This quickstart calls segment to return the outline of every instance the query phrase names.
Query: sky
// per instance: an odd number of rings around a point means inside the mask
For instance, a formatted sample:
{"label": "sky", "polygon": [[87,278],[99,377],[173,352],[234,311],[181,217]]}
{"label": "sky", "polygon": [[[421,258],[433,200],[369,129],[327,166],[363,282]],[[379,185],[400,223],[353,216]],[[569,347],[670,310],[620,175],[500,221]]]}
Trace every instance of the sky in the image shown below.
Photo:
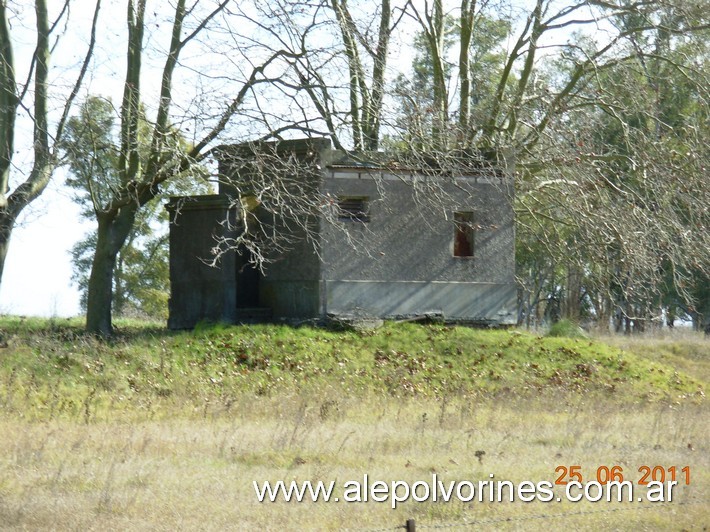
{"label": "sky", "polygon": [[81,219],[78,206],[73,203],[57,179],[29,209],[23,217],[23,221],[13,232],[0,291],[0,314],[57,317],[68,317],[80,314],[79,291],[71,282],[72,271],[69,252],[74,243],[81,239],[91,229],[91,225]]}

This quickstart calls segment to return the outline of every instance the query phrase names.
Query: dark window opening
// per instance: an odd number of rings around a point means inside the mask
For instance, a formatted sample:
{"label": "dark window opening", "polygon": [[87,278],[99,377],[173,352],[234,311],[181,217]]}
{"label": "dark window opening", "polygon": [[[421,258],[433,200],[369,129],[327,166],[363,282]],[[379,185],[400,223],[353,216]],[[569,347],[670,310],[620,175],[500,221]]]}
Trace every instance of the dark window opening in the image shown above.
{"label": "dark window opening", "polygon": [[475,230],[473,212],[454,212],[455,233],[454,238],[454,257],[474,257],[474,232]]}
{"label": "dark window opening", "polygon": [[368,197],[341,197],[338,199],[339,217],[340,221],[351,221],[368,222],[370,219],[369,212]]}

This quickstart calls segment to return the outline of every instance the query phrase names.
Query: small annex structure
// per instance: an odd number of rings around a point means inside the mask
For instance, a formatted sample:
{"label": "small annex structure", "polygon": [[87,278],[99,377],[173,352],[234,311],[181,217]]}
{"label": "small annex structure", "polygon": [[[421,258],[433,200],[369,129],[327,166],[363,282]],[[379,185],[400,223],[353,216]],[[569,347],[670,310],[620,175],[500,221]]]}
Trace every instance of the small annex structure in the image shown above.
{"label": "small annex structure", "polygon": [[[363,156],[332,149],[329,139],[306,139],[221,147],[218,152],[220,180],[219,194],[172,198],[167,207],[170,213],[170,266],[171,288],[168,326],[173,329],[193,328],[200,321],[238,323],[273,319],[296,320],[335,318],[381,318],[404,319],[436,314],[446,320],[493,326],[515,324],[517,297],[515,280],[513,186],[510,170],[474,162],[456,172],[439,170],[435,164],[420,163],[418,167],[383,160],[381,153]],[[284,209],[279,213],[262,201],[249,176],[257,172],[287,172],[300,167],[310,169],[297,179],[303,182],[294,192],[316,198],[309,220],[278,220],[296,210]],[[244,225],[256,226],[262,234],[280,233],[288,244],[269,247],[268,239],[263,241],[263,268],[255,267],[251,247],[242,244],[239,235],[254,230]],[[257,161],[259,152],[265,150],[291,165],[272,170]],[[216,266],[211,264],[216,248],[223,250]]]}

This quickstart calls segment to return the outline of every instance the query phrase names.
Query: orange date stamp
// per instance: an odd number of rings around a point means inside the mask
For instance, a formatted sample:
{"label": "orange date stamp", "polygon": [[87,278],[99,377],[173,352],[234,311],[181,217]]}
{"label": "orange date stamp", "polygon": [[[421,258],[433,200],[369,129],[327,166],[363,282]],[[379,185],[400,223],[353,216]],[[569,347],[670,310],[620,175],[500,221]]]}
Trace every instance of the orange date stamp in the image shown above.
{"label": "orange date stamp", "polygon": [[[601,484],[607,484],[613,482],[624,482],[629,480],[628,475],[621,466],[617,465],[611,467],[603,465],[591,470],[583,470],[581,465],[572,465],[568,466],[560,465],[555,468],[555,472],[558,476],[555,481],[555,485],[566,485],[570,482],[577,482],[581,484],[587,480],[594,480]],[[651,483],[681,482],[690,486],[691,476],[690,466],[679,467],[675,466],[664,467],[659,465],[653,466],[642,465],[634,472],[633,477],[638,485],[645,486]]]}

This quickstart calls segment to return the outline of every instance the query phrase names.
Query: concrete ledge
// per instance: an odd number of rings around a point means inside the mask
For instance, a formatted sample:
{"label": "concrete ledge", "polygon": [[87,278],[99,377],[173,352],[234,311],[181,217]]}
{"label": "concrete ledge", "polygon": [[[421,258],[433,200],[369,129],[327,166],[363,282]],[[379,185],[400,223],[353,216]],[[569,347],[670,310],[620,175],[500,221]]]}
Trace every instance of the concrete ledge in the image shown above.
{"label": "concrete ledge", "polygon": [[514,325],[517,317],[517,287],[513,284],[482,283],[472,282],[392,282],[327,280],[325,283],[326,313],[334,315],[370,316],[384,318],[394,318],[431,313],[441,314],[445,319],[487,323],[493,325]]}
{"label": "concrete ledge", "polygon": [[218,209],[223,210],[227,209],[236,210],[237,204],[231,200],[228,196],[224,195],[211,194],[209,195],[185,196],[178,196],[170,197],[170,201],[164,206],[168,211],[173,212],[187,210],[205,210]]}

